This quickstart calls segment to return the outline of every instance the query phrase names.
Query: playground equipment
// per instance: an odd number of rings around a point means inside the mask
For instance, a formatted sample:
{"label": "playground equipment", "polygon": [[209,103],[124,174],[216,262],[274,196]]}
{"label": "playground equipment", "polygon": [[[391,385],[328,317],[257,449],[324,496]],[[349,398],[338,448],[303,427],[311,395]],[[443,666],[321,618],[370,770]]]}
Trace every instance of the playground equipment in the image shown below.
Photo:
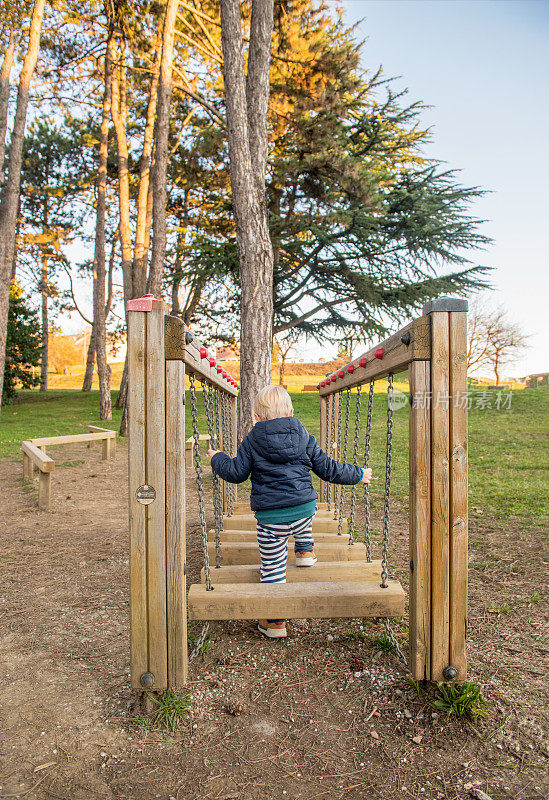
{"label": "playground equipment", "polygon": [[[200,451],[198,381],[201,385],[208,433],[213,446],[235,455],[237,385],[178,319],[166,315],[164,304],[149,295],[128,303],[131,678],[133,688],[159,690],[187,683],[187,620],[370,617],[382,618],[395,649],[403,659],[387,619],[404,614],[404,592],[399,582],[389,578],[389,538],[394,374],[408,369],[410,388],[409,437],[410,545],[409,668],[416,679],[463,681],[466,677],[467,511],[466,301],[443,297],[427,304],[421,317],[351,364],[327,376],[319,385],[321,421],[320,445],[343,460],[369,462],[374,381],[388,376],[385,495],[381,560],[372,560],[368,489],[363,489],[363,527],[357,523],[357,487],[351,488],[349,520],[344,519],[346,488],[321,484],[319,511],[314,527],[317,564],[310,571],[296,568],[290,552],[287,584],[259,584],[259,552],[253,531],[256,524],[248,506],[237,500],[236,488],[214,476],[212,488],[214,528],[208,532]],[[199,520],[204,562],[200,581],[186,592],[185,541],[185,370],[191,383],[188,395],[193,431],[193,457],[199,500]],[[362,385],[369,383],[364,446],[360,441]],[[348,453],[353,398],[355,403],[351,449]],[[356,541],[355,528],[364,528],[364,542]]]}
{"label": "playground equipment", "polygon": [[85,442],[90,446],[93,441],[102,441],[102,460],[107,460],[115,455],[117,432],[88,424],[88,433],[37,438],[22,441],[23,463],[23,480],[32,480],[35,466],[39,471],[39,484],[38,505],[41,510],[46,510],[50,507],[51,497],[51,476],[55,469],[55,461],[46,454],[46,446],[54,446],[64,444],[80,443]]}

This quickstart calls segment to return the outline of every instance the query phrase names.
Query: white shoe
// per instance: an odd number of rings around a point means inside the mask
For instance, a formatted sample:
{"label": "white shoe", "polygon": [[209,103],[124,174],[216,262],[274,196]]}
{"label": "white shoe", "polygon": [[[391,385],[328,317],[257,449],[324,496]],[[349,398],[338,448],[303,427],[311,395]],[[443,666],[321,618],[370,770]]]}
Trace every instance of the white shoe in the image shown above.
{"label": "white shoe", "polygon": [[296,567],[308,567],[312,566],[317,562],[317,558],[314,553],[314,550],[309,552],[299,552],[295,553],[296,563]]}

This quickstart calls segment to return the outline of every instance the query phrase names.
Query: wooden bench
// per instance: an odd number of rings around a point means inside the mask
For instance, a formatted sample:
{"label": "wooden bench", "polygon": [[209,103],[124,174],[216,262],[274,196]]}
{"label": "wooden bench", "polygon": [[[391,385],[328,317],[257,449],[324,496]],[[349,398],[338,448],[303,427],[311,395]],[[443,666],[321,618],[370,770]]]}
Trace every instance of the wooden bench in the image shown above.
{"label": "wooden bench", "polygon": [[84,442],[89,445],[94,441],[103,441],[102,459],[106,460],[114,456],[115,452],[117,432],[95,426],[89,424],[88,429],[89,433],[35,438],[22,441],[23,461],[23,480],[32,479],[33,475],[33,467],[37,467],[39,471],[39,486],[38,505],[40,509],[46,510],[50,507],[51,491],[51,474],[55,468],[55,463],[53,459],[46,455],[46,446]]}

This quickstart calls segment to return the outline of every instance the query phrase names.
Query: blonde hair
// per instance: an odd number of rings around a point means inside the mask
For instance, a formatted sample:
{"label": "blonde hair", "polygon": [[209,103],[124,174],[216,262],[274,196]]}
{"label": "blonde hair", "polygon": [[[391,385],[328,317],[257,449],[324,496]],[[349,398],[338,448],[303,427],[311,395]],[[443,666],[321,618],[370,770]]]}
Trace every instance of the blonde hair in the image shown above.
{"label": "blonde hair", "polygon": [[253,409],[254,413],[260,421],[264,421],[281,417],[290,416],[293,414],[293,407],[290,396],[284,387],[279,385],[269,385],[263,389],[255,396]]}

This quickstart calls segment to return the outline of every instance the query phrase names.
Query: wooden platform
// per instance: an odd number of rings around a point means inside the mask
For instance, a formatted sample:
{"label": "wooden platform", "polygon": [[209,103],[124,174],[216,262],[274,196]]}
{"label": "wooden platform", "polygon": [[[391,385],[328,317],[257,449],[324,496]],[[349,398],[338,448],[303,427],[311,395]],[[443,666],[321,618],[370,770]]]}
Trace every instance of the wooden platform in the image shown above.
{"label": "wooden platform", "polygon": [[[227,529],[236,530],[255,530],[257,523],[254,514],[244,515],[223,516],[223,524]],[[315,516],[313,523],[313,533],[321,532],[332,533],[337,533],[339,529],[339,525],[338,521],[329,516]],[[347,533],[347,519],[342,519],[342,533]]]}
{"label": "wooden platform", "polygon": [[[371,562],[351,561],[319,562],[312,567],[298,567],[294,564],[289,564],[287,568],[287,583],[306,582],[312,582],[380,580],[381,570],[381,560]],[[211,567],[211,577],[212,583],[227,583],[231,584],[244,583],[259,583],[260,577],[260,569],[258,565],[248,564],[250,565],[229,565],[218,568]],[[205,581],[204,570],[201,570],[201,583]]]}
{"label": "wooden platform", "polygon": [[[236,541],[249,542],[257,542],[257,534],[255,530],[223,530],[220,535],[222,542],[232,542]],[[337,532],[330,533],[324,532],[314,532],[314,536],[315,542],[328,542],[347,543],[349,538],[347,533],[343,533],[339,536]],[[215,530],[211,529],[208,533],[208,541],[215,541]],[[290,537],[290,543],[293,543],[293,537]]]}
{"label": "wooden platform", "polygon": [[270,618],[342,618],[403,616],[404,610],[404,593],[399,581],[389,581],[388,588],[382,589],[378,581],[346,581],[342,582],[324,582],[285,584],[216,584],[214,589],[208,592],[203,584],[191,585],[188,595],[189,620],[224,620]]}
{"label": "wooden platform", "polygon": [[[348,546],[346,537],[339,537],[344,539],[343,543],[334,542],[315,542],[315,553],[319,562],[330,561],[366,561],[366,549],[364,543],[357,543]],[[260,557],[257,542],[229,542],[221,545],[221,557],[223,565],[248,564],[260,564]],[[215,543],[211,541],[208,545],[209,557],[211,562],[215,562]],[[288,563],[295,563],[295,555],[291,547],[288,554]]]}

